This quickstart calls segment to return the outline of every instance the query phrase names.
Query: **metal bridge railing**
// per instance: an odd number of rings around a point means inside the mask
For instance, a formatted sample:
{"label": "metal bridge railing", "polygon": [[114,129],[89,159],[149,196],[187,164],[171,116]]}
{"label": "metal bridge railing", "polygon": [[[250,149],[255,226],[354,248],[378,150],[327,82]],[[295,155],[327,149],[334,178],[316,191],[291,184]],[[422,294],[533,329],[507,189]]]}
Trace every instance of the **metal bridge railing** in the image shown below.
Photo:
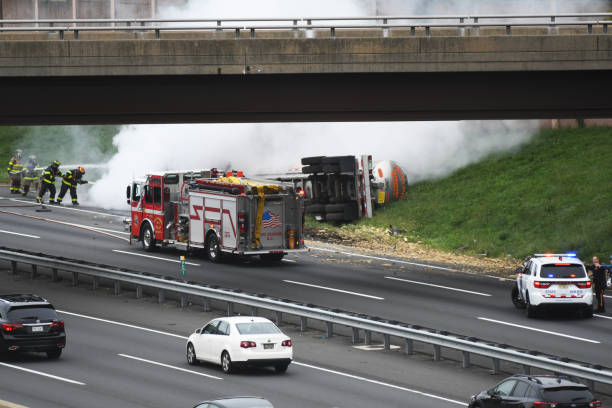
{"label": "metal bridge railing", "polygon": [[612,370],[600,366],[488,341],[476,338],[389,320],[376,317],[270,297],[262,294],[251,294],[236,290],[224,289],[199,283],[181,281],[171,277],[155,275],[42,254],[0,247],[0,259],[10,262],[13,273],[17,273],[17,263],[24,263],[32,266],[32,278],[36,276],[39,267],[51,268],[53,280],[57,280],[59,270],[72,272],[73,284],[78,284],[79,274],[92,276],[94,289],[98,287],[101,278],[114,282],[116,294],[121,283],[128,283],[136,286],[136,297],[142,296],[142,287],[158,289],[160,302],[165,298],[164,290],[181,295],[181,304],[185,304],[188,296],[202,298],[205,305],[210,305],[210,299],[227,302],[227,314],[233,314],[233,304],[249,305],[255,315],[260,308],[276,312],[277,322],[281,322],[283,313],[299,317],[302,330],[306,330],[308,318],[326,323],[327,337],[333,335],[333,325],[342,325],[352,329],[354,341],[359,339],[359,330],[365,331],[365,339],[371,338],[372,332],[383,335],[385,348],[390,349],[390,337],[404,339],[406,352],[412,355],[414,341],[432,345],[434,360],[440,360],[442,347],[461,351],[463,356],[463,366],[467,368],[470,364],[470,354],[481,355],[492,359],[493,372],[498,373],[500,360],[519,364],[526,368],[533,367],[556,373],[582,378],[592,383],[596,382],[612,384]]}
{"label": "metal bridge railing", "polygon": [[339,17],[306,17],[254,19],[244,18],[222,19],[217,18],[199,19],[49,19],[27,20],[0,20],[0,32],[59,32],[60,39],[64,39],[64,32],[73,32],[74,39],[78,39],[78,33],[84,31],[153,31],[157,39],[161,38],[161,31],[234,31],[239,39],[241,31],[250,31],[250,38],[256,38],[256,30],[284,30],[296,32],[302,30],[329,30],[331,39],[335,37],[336,30],[365,30],[372,29],[381,30],[386,37],[392,29],[409,29],[412,35],[416,35],[416,29],[424,29],[427,36],[431,35],[431,28],[456,28],[460,37],[466,34],[465,28],[472,28],[474,35],[479,35],[479,28],[504,28],[506,35],[512,35],[512,29],[522,27],[547,27],[550,33],[556,33],[559,27],[578,26],[585,27],[585,33],[592,34],[594,26],[601,26],[603,33],[607,34],[612,13],[577,13],[571,14],[503,15],[453,15],[407,16]]}

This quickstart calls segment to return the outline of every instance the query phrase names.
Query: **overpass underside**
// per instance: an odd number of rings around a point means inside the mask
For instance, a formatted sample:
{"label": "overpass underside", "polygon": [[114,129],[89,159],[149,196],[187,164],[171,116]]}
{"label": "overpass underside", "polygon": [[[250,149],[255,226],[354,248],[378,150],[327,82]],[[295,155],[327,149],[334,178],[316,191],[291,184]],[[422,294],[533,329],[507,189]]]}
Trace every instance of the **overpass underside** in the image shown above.
{"label": "overpass underside", "polygon": [[551,35],[531,31],[532,35],[446,36],[367,36],[326,38],[316,35],[312,38],[279,38],[278,34],[250,38],[176,33],[156,39],[142,33],[104,34],[58,39],[51,34],[8,34],[0,38],[0,124],[55,124],[336,121],[431,120],[535,118],[583,118],[612,117],[612,37],[604,33],[581,34],[574,32]]}

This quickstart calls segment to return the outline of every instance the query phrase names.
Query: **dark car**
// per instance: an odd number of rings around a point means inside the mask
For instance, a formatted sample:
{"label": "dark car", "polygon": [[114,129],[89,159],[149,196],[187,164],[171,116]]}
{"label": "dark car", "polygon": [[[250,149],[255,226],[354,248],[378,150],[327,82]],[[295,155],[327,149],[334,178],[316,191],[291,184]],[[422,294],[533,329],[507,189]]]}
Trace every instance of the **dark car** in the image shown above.
{"label": "dark car", "polygon": [[273,408],[273,406],[268,400],[258,397],[251,397],[245,396],[243,397],[237,397],[221,398],[213,400],[200,402],[193,408]]}
{"label": "dark car", "polygon": [[55,309],[49,302],[38,296],[30,294],[9,294],[0,296],[0,356],[12,352],[30,351],[37,352],[45,352],[49,358],[59,358],[66,344],[66,336],[63,321],[59,318]]}
{"label": "dark car", "polygon": [[533,408],[537,407],[546,408],[586,408],[601,407],[601,402],[594,397],[589,388],[574,379],[564,376],[541,376],[515,375],[505,379],[490,389],[472,397],[468,404],[469,408],[493,408],[502,407]]}

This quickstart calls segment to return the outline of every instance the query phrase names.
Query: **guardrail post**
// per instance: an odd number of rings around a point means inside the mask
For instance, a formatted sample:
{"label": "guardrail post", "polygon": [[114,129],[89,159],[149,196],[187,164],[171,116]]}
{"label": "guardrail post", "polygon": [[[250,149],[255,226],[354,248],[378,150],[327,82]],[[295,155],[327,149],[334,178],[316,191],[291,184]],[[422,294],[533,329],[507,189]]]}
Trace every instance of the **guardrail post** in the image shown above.
{"label": "guardrail post", "polygon": [[523,365],[523,373],[526,375],[530,375],[531,369],[531,367],[527,365]]}
{"label": "guardrail post", "polygon": [[78,279],[79,275],[78,272],[73,272],[72,275],[72,286],[77,286],[78,284]]}
{"label": "guardrail post", "polygon": [[604,24],[602,25],[603,31],[603,33],[606,34],[608,33],[608,24]]}
{"label": "guardrail post", "polygon": [[390,350],[391,346],[390,339],[390,335],[386,334],[383,335],[384,341],[384,350]]}
{"label": "guardrail post", "polygon": [[58,271],[58,269],[56,268],[52,268],[52,281],[55,282],[59,280]]}
{"label": "guardrail post", "polygon": [[277,326],[281,326],[282,324],[282,312],[278,311],[275,312],[276,320],[276,324]]}
{"label": "guardrail post", "polygon": [[429,37],[431,36],[430,27],[428,26],[425,27],[426,31],[426,36]]}
{"label": "guardrail post", "polygon": [[405,353],[408,355],[413,355],[414,353],[414,341],[411,339],[405,339]]}
{"label": "guardrail post", "polygon": [[159,41],[160,37],[160,31],[159,29],[155,29],[155,39],[158,39]]}
{"label": "guardrail post", "polygon": [[470,361],[470,353],[466,351],[463,351],[462,354],[463,355],[462,362],[462,367],[465,368],[469,368],[471,364]]}
{"label": "guardrail post", "polygon": [[[465,36],[465,27],[461,26],[460,28],[459,26],[459,35],[461,36]],[[464,24],[465,20],[462,16],[459,20],[460,25],[461,24]]]}
{"label": "guardrail post", "polygon": [[588,387],[590,388],[591,392],[595,392],[595,381],[593,380],[587,380]]}
{"label": "guardrail post", "polygon": [[439,345],[433,345],[434,351],[433,356],[433,360],[436,361],[440,361],[441,359],[441,346]]}
{"label": "guardrail post", "polygon": [[[474,34],[478,36],[479,34],[479,26],[477,25],[475,25],[472,27],[474,31]],[[475,24],[478,23],[478,17],[474,17],[473,19],[473,23]]]}
{"label": "guardrail post", "polygon": [[210,299],[208,298],[203,298],[203,312],[210,312],[211,310],[211,306]]}
{"label": "guardrail post", "polygon": [[142,298],[143,294],[143,291],[142,286],[136,286],[136,299],[138,299]]}
{"label": "guardrail post", "polygon": [[[389,29],[390,28],[386,27],[384,28],[383,29],[383,37],[386,38],[389,36]],[[386,19],[383,19],[383,25],[388,25],[388,19],[384,18]]]}
{"label": "guardrail post", "polygon": [[587,30],[588,34],[592,34],[593,30],[593,28],[592,24],[588,24],[587,26]]}
{"label": "guardrail post", "polygon": [[331,39],[335,39],[336,37],[335,31],[335,27],[330,27],[330,37]]}
{"label": "guardrail post", "polygon": [[223,30],[220,28],[222,23],[221,20],[217,20],[216,23],[217,27],[216,31],[219,32],[220,32]]}
{"label": "guardrail post", "polygon": [[326,322],[326,337],[329,338],[333,336],[333,323],[331,322]]}
{"label": "guardrail post", "polygon": [[79,38],[79,30],[73,30],[73,32],[74,40],[78,40]]}
{"label": "guardrail post", "polygon": [[185,308],[187,305],[187,295],[181,295],[180,301],[181,305],[181,308]]}
{"label": "guardrail post", "polygon": [[36,279],[37,275],[37,265],[33,264],[31,266],[31,278],[32,280]]}
{"label": "guardrail post", "polygon": [[301,318],[300,316],[300,331],[302,331],[303,332],[307,330],[307,318],[302,316]]}
{"label": "guardrail post", "polygon": [[235,39],[240,39],[240,28],[236,28],[235,31]]}
{"label": "guardrail post", "polygon": [[258,314],[258,308],[253,306],[251,309],[251,315],[253,316],[257,316]]}
{"label": "guardrail post", "polygon": [[60,40],[64,40],[64,30],[59,30],[59,38]]}
{"label": "guardrail post", "polygon": [[17,274],[17,262],[15,261],[10,261],[11,265],[11,271],[13,275]]}
{"label": "guardrail post", "polygon": [[97,276],[93,276],[92,279],[92,290],[95,291],[98,289],[99,283],[99,278]]}
{"label": "guardrail post", "polygon": [[120,295],[121,291],[121,282],[119,281],[115,281],[114,284],[114,295],[116,296]]}
{"label": "guardrail post", "polygon": [[359,333],[359,329],[353,327],[352,330],[352,344],[357,344],[360,342]]}
{"label": "guardrail post", "polygon": [[231,302],[227,302],[227,316],[233,316],[234,312],[233,308],[234,304]]}
{"label": "guardrail post", "polygon": [[491,374],[495,375],[499,373],[500,369],[500,360],[496,358],[492,358],[492,370]]}
{"label": "guardrail post", "polygon": [[158,303],[161,304],[165,302],[165,294],[164,290],[160,289],[158,292]]}
{"label": "guardrail post", "polygon": [[365,330],[364,333],[364,344],[367,345],[371,345],[372,341],[372,332],[368,330]]}
{"label": "guardrail post", "polygon": [[299,34],[297,24],[298,24],[298,20],[293,20],[293,26],[294,38],[298,38]]}
{"label": "guardrail post", "polygon": [[511,36],[512,34],[511,30],[511,26],[510,25],[506,25],[506,34],[507,36]]}
{"label": "guardrail post", "polygon": [[416,28],[413,26],[411,26],[410,29],[410,36],[414,37],[416,34]]}

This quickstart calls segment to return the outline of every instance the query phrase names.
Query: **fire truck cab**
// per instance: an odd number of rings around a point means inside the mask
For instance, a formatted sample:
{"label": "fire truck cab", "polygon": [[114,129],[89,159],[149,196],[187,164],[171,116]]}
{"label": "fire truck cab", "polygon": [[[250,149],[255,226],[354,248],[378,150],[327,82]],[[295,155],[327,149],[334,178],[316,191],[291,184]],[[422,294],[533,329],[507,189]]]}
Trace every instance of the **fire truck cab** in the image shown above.
{"label": "fire truck cab", "polygon": [[267,260],[280,260],[286,253],[307,251],[303,238],[303,226],[304,218],[303,195],[296,191],[291,184],[244,178],[242,172],[229,172],[225,174],[214,169],[206,170],[170,171],[150,174],[142,179],[135,179],[127,189],[127,201],[131,208],[131,219],[129,223],[130,239],[140,241],[146,251],[153,251],[162,246],[173,246],[182,250],[203,249],[211,261],[216,262],[225,254],[248,255],[258,255]]}

